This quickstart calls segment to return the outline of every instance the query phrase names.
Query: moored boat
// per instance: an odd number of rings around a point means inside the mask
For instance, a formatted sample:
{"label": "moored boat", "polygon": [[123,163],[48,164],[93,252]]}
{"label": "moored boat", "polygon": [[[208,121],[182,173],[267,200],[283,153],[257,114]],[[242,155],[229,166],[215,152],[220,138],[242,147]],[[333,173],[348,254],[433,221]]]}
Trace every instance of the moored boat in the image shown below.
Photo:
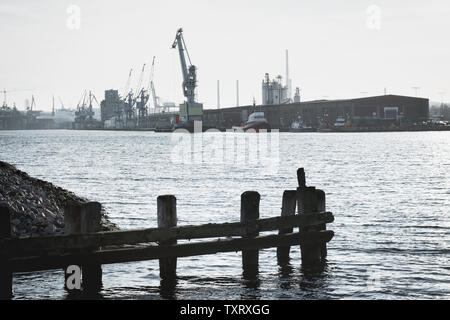
{"label": "moored boat", "polygon": [[310,126],[306,125],[302,120],[297,120],[299,121],[295,121],[291,124],[290,131],[291,132],[312,132],[315,130]]}
{"label": "moored boat", "polygon": [[264,112],[254,112],[248,117],[248,121],[245,124],[243,128],[244,131],[251,130],[255,130],[253,131],[259,132],[259,130],[270,130],[270,127],[268,122],[264,115]]}

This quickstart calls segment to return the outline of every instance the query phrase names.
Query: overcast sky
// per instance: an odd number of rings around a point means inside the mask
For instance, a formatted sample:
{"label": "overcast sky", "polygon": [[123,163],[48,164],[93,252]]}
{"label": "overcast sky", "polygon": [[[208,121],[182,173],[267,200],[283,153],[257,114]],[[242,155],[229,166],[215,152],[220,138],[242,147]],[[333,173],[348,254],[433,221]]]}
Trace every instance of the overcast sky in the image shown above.
{"label": "overcast sky", "polygon": [[[221,85],[221,107],[234,106],[236,102],[236,79],[240,81],[240,105],[251,104],[254,96],[257,102],[261,103],[261,82],[266,71],[273,77],[279,74],[285,76],[285,50],[289,49],[292,84],[301,88],[302,100],[350,98],[383,94],[386,87],[388,94],[415,95],[414,87],[420,87],[417,94],[435,101],[450,100],[450,47],[448,35],[450,31],[450,5],[448,0],[411,1],[364,1],[236,0],[218,1],[213,0],[151,1],[130,0],[124,1],[0,0],[0,89],[12,90],[7,97],[9,103],[15,101],[19,109],[23,108],[25,99],[34,94],[39,109],[50,110],[52,93],[61,97],[67,107],[74,107],[85,89],[91,89],[99,99],[103,99],[105,89],[124,89],[130,68],[134,69],[132,87],[137,83],[143,63],[147,63],[149,72],[152,59],[156,55],[155,80],[156,90],[162,101],[182,102],[181,75],[178,53],[170,48],[178,28],[183,27],[186,42],[192,61],[198,68],[198,100],[208,108],[217,108],[217,79]],[[79,29],[77,23],[76,8],[80,9]],[[147,72],[144,81],[150,78]]]}

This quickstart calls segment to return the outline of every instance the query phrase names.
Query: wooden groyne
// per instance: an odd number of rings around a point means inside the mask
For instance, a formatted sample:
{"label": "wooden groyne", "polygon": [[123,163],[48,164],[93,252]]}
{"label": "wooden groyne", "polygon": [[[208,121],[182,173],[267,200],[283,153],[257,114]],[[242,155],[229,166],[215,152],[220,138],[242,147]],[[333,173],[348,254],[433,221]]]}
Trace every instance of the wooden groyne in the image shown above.
{"label": "wooden groyne", "polygon": [[[288,190],[283,193],[281,216],[261,219],[259,214],[260,194],[254,191],[244,192],[241,196],[241,222],[198,225],[200,226],[177,226],[176,198],[172,195],[158,196],[157,203],[158,228],[141,229],[117,231],[100,231],[101,215],[101,205],[96,202],[68,204],[65,210],[65,235],[30,238],[11,238],[11,216],[10,207],[0,203],[0,298],[12,297],[12,273],[17,272],[30,272],[42,270],[65,269],[65,286],[67,290],[99,291],[102,285],[102,264],[108,264],[159,259],[160,275],[162,279],[172,279],[176,278],[177,258],[220,253],[242,251],[243,277],[250,277],[258,273],[259,257],[259,249],[277,248],[277,262],[282,265],[290,260],[290,246],[300,245],[302,266],[322,266],[327,255],[326,243],[330,241],[334,235],[333,231],[326,230],[326,224],[334,221],[333,213],[325,211],[325,193],[315,188],[306,186],[304,169],[299,169],[297,173],[299,186],[296,190]],[[66,286],[79,268],[82,287]],[[177,240],[190,240],[192,239],[207,239],[202,241],[177,243]],[[259,235],[260,232],[273,231],[278,230],[278,234]],[[299,232],[294,232],[294,228],[299,228]],[[214,241],[210,238],[221,238]]]}

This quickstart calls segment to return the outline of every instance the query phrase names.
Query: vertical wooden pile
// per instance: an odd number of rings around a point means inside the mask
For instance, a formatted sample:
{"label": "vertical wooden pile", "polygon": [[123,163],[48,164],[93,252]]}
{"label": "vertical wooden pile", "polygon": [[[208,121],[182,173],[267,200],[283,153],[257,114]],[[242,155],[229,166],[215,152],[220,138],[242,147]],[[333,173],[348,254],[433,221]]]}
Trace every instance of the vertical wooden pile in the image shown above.
{"label": "vertical wooden pile", "polygon": [[[101,204],[97,202],[90,202],[88,203],[72,203],[67,206],[65,210],[65,228],[64,230],[65,234],[77,234],[94,233],[100,231],[101,225]],[[89,263],[77,267],[81,268],[82,276],[82,287],[84,292],[98,292],[102,286],[102,270],[101,265],[94,263]],[[65,288],[70,291],[67,287],[67,282],[68,278],[72,273],[65,267]],[[80,253],[97,250],[99,248],[93,247],[91,248],[83,249]],[[77,266],[77,262],[74,260],[73,265]]]}
{"label": "vertical wooden pile", "polygon": [[[176,197],[172,195],[166,195],[157,197],[157,214],[158,228],[168,228],[176,226],[177,224]],[[160,271],[160,275],[161,279],[165,280],[176,279],[177,257],[170,258],[163,258],[159,260]],[[168,240],[166,241],[160,241],[159,245],[170,245],[178,243],[176,240]]]}
{"label": "vertical wooden pile", "polygon": [[[6,257],[0,256],[0,299],[7,299],[11,298],[13,293],[12,288],[12,273],[6,261]],[[11,212],[9,206],[6,202],[0,202],[0,239],[11,238]]]}
{"label": "vertical wooden pile", "polygon": [[[240,222],[248,225],[247,231],[244,237],[245,238],[257,237],[260,233],[254,229],[252,222],[259,219],[259,215],[260,193],[253,191],[245,191],[241,196],[241,215]],[[242,258],[243,272],[244,278],[251,278],[258,274],[259,269],[258,265],[259,261],[259,250],[242,250]]]}
{"label": "vertical wooden pile", "polygon": [[[307,187],[306,182],[304,169],[300,168],[297,172],[298,185],[297,192],[298,214],[305,214],[318,213],[321,211],[325,211],[325,193],[321,190],[316,189],[315,187]],[[326,255],[326,243],[316,242],[318,243],[308,243],[300,246],[301,250],[302,264],[307,267],[320,265],[325,261]],[[325,223],[324,225],[299,227],[299,231],[304,232],[325,230]]]}
{"label": "vertical wooden pile", "polygon": [[[295,215],[296,208],[297,194],[297,190],[287,190],[283,192],[282,206],[282,210],[281,215],[282,217]],[[277,247],[277,258],[278,264],[283,265],[289,262],[290,256],[290,246]],[[279,234],[285,234],[294,232],[292,228],[279,229]]]}

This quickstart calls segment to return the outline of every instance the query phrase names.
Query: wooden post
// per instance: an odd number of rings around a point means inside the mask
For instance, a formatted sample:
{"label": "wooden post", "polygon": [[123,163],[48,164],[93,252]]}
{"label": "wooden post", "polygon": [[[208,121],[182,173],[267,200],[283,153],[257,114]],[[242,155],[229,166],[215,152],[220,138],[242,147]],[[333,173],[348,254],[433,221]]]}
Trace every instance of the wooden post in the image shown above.
{"label": "wooden post", "polygon": [[[101,228],[101,204],[97,202],[90,202],[83,205],[82,224],[82,233],[92,233],[99,232]],[[82,276],[83,290],[92,293],[96,293],[101,290],[102,284],[102,269],[101,265],[97,264],[84,264],[82,267]],[[100,249],[98,247],[88,248],[88,252]]]}
{"label": "wooden post", "polygon": [[305,175],[304,168],[299,168],[297,171],[297,176],[299,188],[305,188],[306,186],[306,180]]}
{"label": "wooden post", "polygon": [[[72,203],[67,206],[65,210],[65,228],[64,230],[66,234],[79,234],[92,233],[100,231],[101,221],[101,204],[97,202],[91,202],[83,204],[77,203]],[[95,264],[85,264],[81,266],[78,265],[74,262],[76,266],[80,268],[82,272],[82,281],[83,291],[90,292],[97,292],[101,289],[102,283],[102,272],[101,265]],[[67,288],[67,281],[71,274],[67,272],[68,265],[65,269],[65,289],[72,292],[78,291],[76,290]],[[97,250],[98,248],[94,247],[92,248],[84,249],[81,253],[88,251]]]}
{"label": "wooden post", "polygon": [[[247,234],[243,238],[249,238],[258,236],[259,232],[255,230],[252,230],[252,221],[259,219],[259,211],[260,195],[258,192],[250,191],[245,191],[241,196],[241,215],[240,219],[241,223],[245,223],[248,224]],[[243,270],[244,278],[251,278],[258,274],[258,271],[259,250],[243,250],[242,253],[242,258]]]}
{"label": "wooden post", "polygon": [[[177,225],[176,198],[175,196],[171,195],[166,195],[157,197],[157,210],[158,228],[166,228],[173,227]],[[160,276],[162,280],[168,279],[172,279],[176,278],[177,257],[173,258],[163,258],[159,260],[160,272]],[[167,245],[176,244],[178,240],[169,240],[165,241],[160,241],[159,245]]]}
{"label": "wooden post", "polygon": [[[0,257],[0,299],[8,299],[12,297],[12,273],[9,267],[6,262],[6,257]],[[0,204],[0,239],[9,238],[11,237],[11,212],[9,206],[7,202],[2,201]]]}
{"label": "wooden post", "polygon": [[[287,190],[283,193],[282,208],[281,217],[295,215],[296,205],[296,199],[297,191]],[[289,260],[290,248],[289,246],[285,247],[277,247],[277,258],[278,264],[282,265],[286,264]],[[293,228],[279,229],[279,234],[293,233]]]}
{"label": "wooden post", "polygon": [[[82,231],[82,204],[73,202],[72,203],[68,203],[65,209],[64,214],[64,234],[80,234]],[[72,276],[72,272],[68,270],[70,265],[67,265],[64,269],[65,279],[64,284],[64,288],[70,293],[76,292],[81,290],[81,278],[78,280],[74,280],[75,282],[80,284],[80,286],[75,288],[69,288],[68,285],[69,278]],[[74,276],[78,276],[78,274],[76,271],[72,271],[75,272]],[[75,266],[81,269],[81,267],[75,264]],[[81,276],[81,271],[80,269],[79,276]]]}
{"label": "wooden post", "polygon": [[[304,170],[305,169],[301,168],[297,172],[297,176],[299,184],[297,191],[298,210],[299,214],[317,213],[319,211],[317,195],[317,191],[315,187],[306,187],[306,182]],[[320,243],[301,244],[301,250],[302,264],[307,267],[320,265],[322,261],[322,256],[321,252],[322,244]],[[311,226],[309,227],[300,227],[299,230],[300,232],[304,232],[316,230],[317,229]]]}
{"label": "wooden post", "polygon": [[[316,190],[316,195],[318,203],[318,211],[321,212],[325,212],[326,210],[326,196],[324,191],[320,189]],[[321,250],[321,254],[322,262],[327,256],[327,245],[325,241],[322,245]],[[317,226],[317,230],[327,230],[325,222],[324,224]]]}

